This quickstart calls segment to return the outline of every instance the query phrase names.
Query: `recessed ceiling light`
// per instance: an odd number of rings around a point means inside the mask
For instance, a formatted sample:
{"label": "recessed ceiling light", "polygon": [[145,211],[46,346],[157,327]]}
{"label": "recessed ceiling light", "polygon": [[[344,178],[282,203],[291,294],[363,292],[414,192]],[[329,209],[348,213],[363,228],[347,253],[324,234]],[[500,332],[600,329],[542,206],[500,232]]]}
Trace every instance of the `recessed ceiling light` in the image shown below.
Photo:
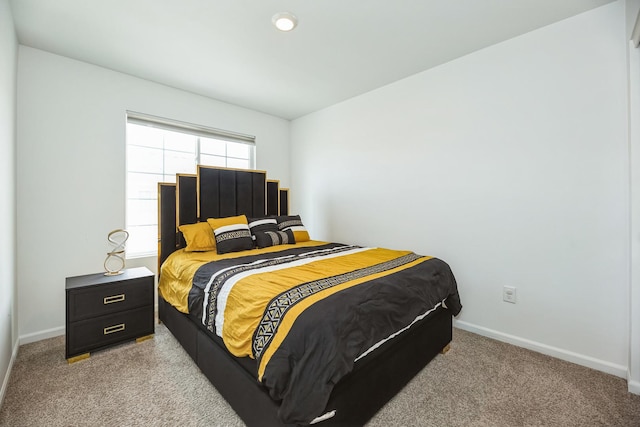
{"label": "recessed ceiling light", "polygon": [[272,21],[275,26],[278,30],[287,32],[292,30],[296,27],[297,23],[297,18],[292,13],[288,12],[282,12],[274,15]]}

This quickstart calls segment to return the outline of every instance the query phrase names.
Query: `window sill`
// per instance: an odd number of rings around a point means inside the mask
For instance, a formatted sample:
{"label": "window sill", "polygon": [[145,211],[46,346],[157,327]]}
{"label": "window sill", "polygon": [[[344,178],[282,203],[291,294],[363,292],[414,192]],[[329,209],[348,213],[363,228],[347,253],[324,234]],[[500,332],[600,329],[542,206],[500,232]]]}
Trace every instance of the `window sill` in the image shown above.
{"label": "window sill", "polygon": [[140,253],[128,254],[125,256],[125,260],[129,260],[147,258],[157,258],[157,253],[155,252],[151,252],[147,253]]}

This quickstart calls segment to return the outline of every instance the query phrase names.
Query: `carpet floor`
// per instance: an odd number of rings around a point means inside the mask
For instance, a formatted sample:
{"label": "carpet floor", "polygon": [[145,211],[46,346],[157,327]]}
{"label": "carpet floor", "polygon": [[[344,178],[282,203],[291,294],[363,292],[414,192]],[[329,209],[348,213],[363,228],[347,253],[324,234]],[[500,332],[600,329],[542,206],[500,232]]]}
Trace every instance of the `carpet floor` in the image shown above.
{"label": "carpet floor", "polygon": [[[640,396],[628,394],[626,380],[467,332],[455,329],[451,352],[438,356],[368,423],[368,427],[397,426],[606,426],[640,427]],[[63,336],[21,346],[11,374],[5,398],[0,411],[0,426],[244,426],[242,422],[199,370],[163,325],[157,325],[154,339],[138,343],[130,343],[95,353],[88,359],[69,365],[64,358],[65,341]]]}

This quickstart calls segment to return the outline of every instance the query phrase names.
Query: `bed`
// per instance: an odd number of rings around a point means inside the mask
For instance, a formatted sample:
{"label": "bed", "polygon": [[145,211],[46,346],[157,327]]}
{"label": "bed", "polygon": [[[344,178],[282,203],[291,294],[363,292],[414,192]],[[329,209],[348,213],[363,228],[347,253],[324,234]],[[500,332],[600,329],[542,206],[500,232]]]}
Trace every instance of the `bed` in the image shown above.
{"label": "bed", "polygon": [[437,354],[447,349],[452,337],[452,318],[461,308],[454,276],[444,261],[410,252],[310,240],[299,216],[288,215],[289,190],[280,188],[277,180],[267,180],[265,171],[239,170],[200,166],[196,175],[177,175],[175,184],[159,184],[159,317],[243,421],[250,426],[293,426],[298,425],[341,426],[362,426]]}

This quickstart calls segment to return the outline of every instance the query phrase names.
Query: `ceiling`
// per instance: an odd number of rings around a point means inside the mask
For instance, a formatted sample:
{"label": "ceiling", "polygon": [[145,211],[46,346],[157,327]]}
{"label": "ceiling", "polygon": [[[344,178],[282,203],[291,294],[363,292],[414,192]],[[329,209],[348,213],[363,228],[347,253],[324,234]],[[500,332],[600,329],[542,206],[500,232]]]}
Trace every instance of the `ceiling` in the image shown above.
{"label": "ceiling", "polygon": [[[11,0],[18,40],[22,44],[287,119],[294,119],[494,44],[613,1],[607,0],[241,0]],[[298,17],[300,23],[294,31],[287,33],[276,31],[271,22],[272,15],[288,10]]]}

